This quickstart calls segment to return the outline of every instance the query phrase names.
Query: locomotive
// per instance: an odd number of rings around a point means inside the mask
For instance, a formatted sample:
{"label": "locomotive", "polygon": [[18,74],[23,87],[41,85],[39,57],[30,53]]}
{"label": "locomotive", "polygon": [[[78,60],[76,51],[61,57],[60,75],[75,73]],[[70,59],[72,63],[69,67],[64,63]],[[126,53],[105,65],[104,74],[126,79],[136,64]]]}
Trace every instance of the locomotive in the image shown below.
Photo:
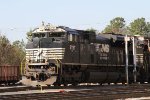
{"label": "locomotive", "polygon": [[[42,26],[41,26],[33,30],[31,40],[27,43],[26,48],[26,64],[24,68],[24,72],[23,79],[24,79],[23,84],[30,85],[62,85],[60,84],[66,85],[70,84],[75,85],[82,83],[97,83],[101,84],[106,83],[126,83],[125,61],[126,62],[125,50],[125,46],[124,35],[116,34],[112,33],[102,34],[97,35],[95,32],[83,30],[73,29],[63,26],[54,26],[50,24],[46,25],[45,26],[43,22]],[[150,81],[149,68],[149,39],[144,37],[136,36],[136,48],[135,46],[136,52],[136,73],[137,81],[141,82]],[[130,83],[134,82],[134,74],[133,48],[132,50],[133,45],[132,41],[128,41],[128,56],[129,60],[128,65],[128,75]]]}

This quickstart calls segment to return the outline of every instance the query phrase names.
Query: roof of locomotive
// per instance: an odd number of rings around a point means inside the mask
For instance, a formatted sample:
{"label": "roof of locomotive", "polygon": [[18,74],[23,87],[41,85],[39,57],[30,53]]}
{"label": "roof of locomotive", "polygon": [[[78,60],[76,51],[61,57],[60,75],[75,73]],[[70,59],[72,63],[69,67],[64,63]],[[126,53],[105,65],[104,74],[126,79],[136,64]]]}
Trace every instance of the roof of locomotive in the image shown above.
{"label": "roof of locomotive", "polygon": [[62,26],[58,26],[58,28],[60,28],[66,31],[67,32],[71,33],[69,34],[74,34],[79,35],[79,34],[76,29],[73,29],[68,27]]}
{"label": "roof of locomotive", "polygon": [[112,33],[104,33],[100,35],[104,36],[106,38],[115,40],[116,41],[124,41],[124,39],[125,35]]}
{"label": "roof of locomotive", "polygon": [[44,23],[39,27],[34,29],[32,33],[40,33],[53,32],[69,32],[70,34],[74,34],[78,35],[79,34],[77,30],[75,29],[70,28],[65,26],[55,26],[51,24],[44,25]]}
{"label": "roof of locomotive", "polygon": [[108,40],[113,39],[115,41],[124,41],[124,39],[125,35],[112,33],[105,33],[97,35],[95,34],[97,33],[89,31],[83,30],[74,29],[64,26],[55,26],[51,24],[44,25],[44,23],[41,23],[43,24],[39,27],[34,29],[32,33],[38,33],[53,32],[67,32],[71,34],[81,35],[82,34],[90,34],[95,35],[96,39],[96,40],[101,41],[110,41]]}
{"label": "roof of locomotive", "polygon": [[96,40],[108,41],[109,39],[101,35],[96,35]]}
{"label": "roof of locomotive", "polygon": [[59,27],[57,27],[51,24],[44,25],[44,23],[39,27],[34,29],[32,33],[39,33],[52,32],[65,32],[67,31]]}

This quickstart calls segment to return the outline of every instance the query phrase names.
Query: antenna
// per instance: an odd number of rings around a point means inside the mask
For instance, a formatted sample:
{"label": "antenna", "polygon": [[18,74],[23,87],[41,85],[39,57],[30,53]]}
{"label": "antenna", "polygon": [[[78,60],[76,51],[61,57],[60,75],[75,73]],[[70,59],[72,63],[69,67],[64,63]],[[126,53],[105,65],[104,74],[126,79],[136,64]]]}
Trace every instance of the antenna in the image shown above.
{"label": "antenna", "polygon": [[44,21],[42,21],[42,26],[44,26]]}

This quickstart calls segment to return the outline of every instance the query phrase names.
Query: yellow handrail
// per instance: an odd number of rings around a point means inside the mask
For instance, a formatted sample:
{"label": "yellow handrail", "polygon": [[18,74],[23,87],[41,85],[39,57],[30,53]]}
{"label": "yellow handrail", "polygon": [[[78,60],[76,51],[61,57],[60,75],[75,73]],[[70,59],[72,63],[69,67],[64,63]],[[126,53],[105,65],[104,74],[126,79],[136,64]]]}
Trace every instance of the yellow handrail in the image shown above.
{"label": "yellow handrail", "polygon": [[[23,61],[25,60],[26,56],[22,59],[21,63],[21,67],[20,70],[21,72],[21,76],[23,73]],[[25,68],[25,67],[24,66],[24,68]]]}

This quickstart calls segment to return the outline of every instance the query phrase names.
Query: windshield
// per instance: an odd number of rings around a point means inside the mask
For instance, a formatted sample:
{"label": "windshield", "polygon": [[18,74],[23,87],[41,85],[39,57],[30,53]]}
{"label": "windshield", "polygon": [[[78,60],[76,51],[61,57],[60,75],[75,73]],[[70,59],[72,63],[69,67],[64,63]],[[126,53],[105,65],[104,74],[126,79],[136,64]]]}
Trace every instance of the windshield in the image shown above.
{"label": "windshield", "polygon": [[55,32],[51,33],[48,33],[48,37],[64,37],[65,33],[63,32]]}
{"label": "windshield", "polygon": [[46,35],[46,33],[34,33],[33,36],[34,38],[37,37],[39,38],[47,36]]}
{"label": "windshield", "polygon": [[37,37],[38,38],[42,38],[55,37],[61,37],[61,38],[65,36],[65,33],[63,32],[45,32],[41,33],[33,33],[33,38]]}

